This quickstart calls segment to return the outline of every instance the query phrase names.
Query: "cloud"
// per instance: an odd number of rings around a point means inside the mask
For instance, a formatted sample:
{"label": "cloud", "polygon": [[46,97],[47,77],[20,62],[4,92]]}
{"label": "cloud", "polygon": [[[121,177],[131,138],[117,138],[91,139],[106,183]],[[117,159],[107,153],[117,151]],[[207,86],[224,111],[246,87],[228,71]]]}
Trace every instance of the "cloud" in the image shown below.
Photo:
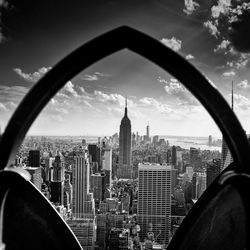
{"label": "cloud", "polygon": [[177,79],[171,78],[169,82],[166,81],[167,83],[164,88],[164,89],[166,92],[168,94],[175,97],[180,101],[179,105],[199,105],[199,104],[195,98],[187,91],[187,89],[182,86],[183,85],[179,83]]}
{"label": "cloud", "polygon": [[83,100],[83,102],[87,107],[92,108],[93,107],[87,100]]}
{"label": "cloud", "polygon": [[225,72],[222,74],[224,77],[228,77],[235,76],[236,75],[234,71],[229,71]]}
{"label": "cloud", "polygon": [[157,81],[163,84],[168,84],[168,81],[164,79],[160,76],[157,78]]}
{"label": "cloud", "polygon": [[246,67],[250,59],[250,54],[242,53],[240,53],[238,57],[233,61],[227,62],[227,65],[231,67],[232,68],[236,68],[237,70],[242,69]]}
{"label": "cloud", "polygon": [[162,37],[161,42],[167,46],[168,47],[175,51],[177,51],[181,50],[182,41],[177,39],[174,37],[170,38],[172,39],[163,38]]}
{"label": "cloud", "polygon": [[216,3],[211,6],[211,14],[208,18],[204,23],[204,27],[208,29],[211,35],[215,37],[220,43],[214,48],[214,52],[224,51],[224,54],[231,58],[227,61],[227,65],[235,69],[235,70],[239,70],[246,67],[250,59],[245,57],[240,53],[250,52],[250,37],[249,33],[250,13],[250,2],[247,0],[217,0]]}
{"label": "cloud", "polygon": [[[239,108],[243,110],[247,110],[250,109],[250,100],[246,97],[240,94],[234,94],[233,97],[234,97],[234,101],[236,108]],[[231,99],[231,94],[229,94],[229,95]]]}
{"label": "cloud", "polygon": [[192,55],[190,54],[189,54],[187,55],[186,56],[187,61],[188,60],[192,60],[196,58]]}
{"label": "cloud", "polygon": [[210,34],[216,37],[220,34],[220,33],[217,28],[217,27],[212,21],[208,20],[209,21],[204,22],[204,27],[208,28],[209,32],[210,32]]}
{"label": "cloud", "polygon": [[6,106],[2,103],[0,101],[0,112],[3,111],[7,111],[7,110]]}
{"label": "cloud", "polygon": [[30,88],[28,88],[21,86],[10,86],[0,85],[0,102],[3,103],[8,103],[6,102],[15,103],[19,103],[27,93],[29,89]]}
{"label": "cloud", "polygon": [[225,15],[226,14],[230,11],[231,1],[232,0],[219,0],[217,5],[212,6],[211,11],[212,17],[215,18],[219,18],[221,14]]}
{"label": "cloud", "polygon": [[185,7],[186,8],[182,10],[188,15],[192,14],[200,5],[196,2],[192,0],[184,0]]}
{"label": "cloud", "polygon": [[14,71],[15,72],[22,78],[27,81],[33,83],[35,83],[44,75],[52,68],[50,67],[43,67],[39,69],[37,69],[39,70],[33,73],[25,73],[19,68],[15,68]]}
{"label": "cloud", "polygon": [[88,75],[86,74],[83,78],[82,76],[82,80],[91,81],[97,81],[99,79],[97,75]]}
{"label": "cloud", "polygon": [[229,34],[230,40],[231,38],[232,43],[237,50],[241,52],[250,52],[250,36],[249,32],[250,14],[250,3],[245,3],[245,6],[243,3],[241,6],[241,11],[237,14],[233,20],[230,25]]}
{"label": "cloud", "polygon": [[64,91],[65,89],[65,92],[70,94],[71,95],[75,97],[78,97],[78,94],[74,88],[74,86],[72,82],[70,81],[68,81],[65,85],[63,89]]}
{"label": "cloud", "polygon": [[139,105],[141,105],[148,108],[151,107],[157,111],[158,112],[162,114],[168,114],[172,112],[172,110],[168,105],[161,103],[155,99],[150,97],[144,97],[139,100]]}
{"label": "cloud", "polygon": [[241,81],[241,82],[237,84],[237,86],[243,89],[249,88],[250,86],[249,84],[248,86],[248,80],[245,80]]}
{"label": "cloud", "polygon": [[227,49],[230,44],[230,41],[228,40],[222,40],[220,44],[218,45],[217,46],[214,50],[214,52],[218,52],[218,51]]}
{"label": "cloud", "polygon": [[110,94],[107,94],[101,91],[94,90],[94,96],[98,101],[109,104],[114,105],[125,106],[125,99],[122,95],[114,93]]}
{"label": "cloud", "polygon": [[[25,87],[19,86],[10,86],[0,85],[0,112],[1,112],[3,116],[2,118],[0,114],[0,118],[1,117],[3,122],[6,123],[7,121],[8,120],[4,121],[6,118],[6,116],[9,118],[16,108],[28,91],[29,89]],[[5,119],[4,118],[5,115]]]}
{"label": "cloud", "polygon": [[82,78],[82,80],[91,81],[96,81],[100,80],[100,77],[108,77],[112,76],[110,74],[106,74],[99,72],[95,72],[95,73],[91,75],[89,74],[85,74]]}
{"label": "cloud", "polygon": [[107,74],[99,72],[95,72],[95,75],[98,75],[104,77],[111,77],[112,75],[111,74]]}

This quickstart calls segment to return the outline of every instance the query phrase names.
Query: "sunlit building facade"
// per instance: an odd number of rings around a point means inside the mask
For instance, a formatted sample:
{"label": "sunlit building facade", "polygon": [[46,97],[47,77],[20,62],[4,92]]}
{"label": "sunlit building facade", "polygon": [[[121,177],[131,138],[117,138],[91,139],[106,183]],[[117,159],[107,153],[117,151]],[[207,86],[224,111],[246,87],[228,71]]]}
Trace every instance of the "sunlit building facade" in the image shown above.
{"label": "sunlit building facade", "polygon": [[73,203],[72,210],[74,218],[90,218],[94,216],[94,203],[93,194],[89,192],[89,163],[87,153],[83,151],[84,152],[77,152],[77,154],[74,158],[73,171]]}

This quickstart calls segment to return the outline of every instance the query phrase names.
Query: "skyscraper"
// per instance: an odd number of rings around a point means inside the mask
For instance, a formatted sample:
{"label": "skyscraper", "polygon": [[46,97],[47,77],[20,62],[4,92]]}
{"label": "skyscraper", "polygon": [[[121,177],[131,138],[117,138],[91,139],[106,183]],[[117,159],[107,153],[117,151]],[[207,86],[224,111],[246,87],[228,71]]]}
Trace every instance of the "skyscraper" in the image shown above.
{"label": "skyscraper", "polygon": [[150,130],[149,123],[146,128],[146,140],[149,141],[150,141]]}
{"label": "skyscraper", "polygon": [[208,146],[212,146],[212,137],[213,136],[209,135],[208,140]]}
{"label": "skyscraper", "polygon": [[195,172],[196,171],[200,169],[202,165],[200,156],[200,152],[199,149],[198,149],[191,147],[190,148],[190,164],[193,168]]}
{"label": "skyscraper", "polygon": [[95,249],[94,248],[94,244],[96,240],[96,221],[92,219],[74,219],[72,220],[67,220],[67,222],[69,226],[77,238],[79,242],[82,247],[82,249],[91,250]]}
{"label": "skyscraper", "polygon": [[40,167],[40,151],[38,150],[30,150],[29,153],[29,159],[28,157],[29,162],[29,166],[32,167]]}
{"label": "skyscraper", "polygon": [[65,164],[64,162],[64,158],[60,152],[57,152],[59,153],[55,156],[55,160],[53,166],[52,172],[51,181],[60,182],[62,182],[64,179],[64,173],[65,169],[64,164]]}
{"label": "skyscraper", "polygon": [[87,155],[87,153],[83,151],[84,152],[76,152],[76,156],[74,157],[73,172],[73,208],[73,214],[74,218],[88,218],[92,213],[94,208],[93,201],[94,203],[93,196],[90,195],[89,190],[89,163]]}
{"label": "skyscraper", "polygon": [[50,185],[51,191],[51,201],[55,203],[63,204],[63,200],[64,194],[63,196],[64,177],[65,168],[64,165],[64,158],[60,152],[59,151],[55,158],[51,172],[51,181]]}
{"label": "skyscraper", "polygon": [[147,233],[148,226],[152,224],[152,230],[156,239],[156,241],[162,244],[168,244],[169,240],[170,221],[171,209],[171,165],[147,164],[139,164],[139,169],[138,167],[139,175],[138,204],[138,210],[137,214],[138,222],[141,228],[140,236],[142,241],[146,237]]}
{"label": "skyscraper", "polygon": [[120,127],[119,142],[119,168],[117,172],[118,178],[124,178],[128,179],[132,178],[132,159],[131,130],[131,124],[130,120],[127,115],[127,99],[126,97],[125,108],[125,112],[124,116],[121,121]]}
{"label": "skyscraper", "polygon": [[[229,164],[233,162],[233,159],[229,148],[225,140],[224,136],[223,135],[222,141],[222,145],[221,162],[221,171],[223,171]],[[232,104],[232,111],[234,108],[233,89],[233,81],[232,83],[232,91],[231,95],[232,101],[231,106]]]}
{"label": "skyscraper", "polygon": [[172,165],[175,166],[177,165],[177,158],[176,153],[177,155],[176,151],[176,147],[174,146],[172,146],[172,152],[171,157]]}
{"label": "skyscraper", "polygon": [[207,163],[207,169],[206,167],[207,176],[206,174],[207,179],[206,184],[207,182],[207,188],[210,185],[219,174],[220,173],[221,159],[213,159],[212,161]]}

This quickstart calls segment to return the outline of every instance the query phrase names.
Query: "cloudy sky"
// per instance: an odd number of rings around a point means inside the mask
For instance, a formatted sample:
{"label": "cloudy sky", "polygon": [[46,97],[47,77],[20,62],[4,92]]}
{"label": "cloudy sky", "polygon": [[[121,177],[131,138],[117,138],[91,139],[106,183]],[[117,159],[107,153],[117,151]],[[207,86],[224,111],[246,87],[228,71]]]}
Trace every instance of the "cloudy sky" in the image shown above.
{"label": "cloudy sky", "polygon": [[[228,35],[229,25],[237,19],[236,15],[250,8],[250,4],[245,1],[221,0],[217,1],[169,0],[112,0],[70,1],[56,0],[40,1],[24,0],[20,1],[0,0],[0,125],[3,132],[10,117],[20,101],[33,85],[61,59],[82,44],[104,32],[121,25],[129,25],[150,35],[179,53],[193,64],[211,80],[228,102],[230,102],[231,82],[234,81],[235,91],[235,111],[246,131],[250,133],[250,90],[249,53],[236,52]],[[118,131],[120,122],[124,112],[125,96],[128,96],[128,112],[132,125],[132,130],[144,134],[148,121],[151,128],[151,134],[174,135],[220,136],[220,132],[205,110],[194,98],[176,79],[145,59],[127,50],[123,50],[99,62],[82,72],[69,82],[65,86],[49,103],[30,130],[29,134],[58,135],[110,135]]]}

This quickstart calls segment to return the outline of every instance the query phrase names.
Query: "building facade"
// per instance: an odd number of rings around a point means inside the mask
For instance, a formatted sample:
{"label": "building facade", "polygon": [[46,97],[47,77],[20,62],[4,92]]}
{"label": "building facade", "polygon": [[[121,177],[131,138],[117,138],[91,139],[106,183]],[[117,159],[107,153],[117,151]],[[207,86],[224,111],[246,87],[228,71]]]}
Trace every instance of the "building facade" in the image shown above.
{"label": "building facade", "polygon": [[138,223],[141,228],[140,236],[142,241],[147,235],[148,226],[152,224],[152,230],[156,241],[162,244],[168,244],[169,240],[170,223],[171,207],[171,165],[147,164],[139,164],[138,173],[139,178],[138,199],[138,206],[137,213]]}
{"label": "building facade", "polygon": [[132,178],[132,157],[131,130],[131,124],[130,120],[127,115],[127,99],[126,101],[125,112],[124,116],[121,121],[120,127],[119,142],[119,167],[117,173],[117,177],[119,178],[123,178],[128,179]]}
{"label": "building facade", "polygon": [[94,209],[94,201],[93,196],[89,191],[89,163],[87,154],[84,150],[83,152],[77,152],[75,158],[74,156],[73,173],[73,181],[72,179],[73,185],[72,183],[73,189],[73,198],[72,203],[73,203],[72,207],[73,217],[77,219],[80,218],[91,218],[94,213],[93,211]]}
{"label": "building facade", "polygon": [[207,173],[206,178],[207,176],[207,182],[206,180],[207,187],[209,186],[220,173],[221,161],[221,159],[213,159],[212,162],[208,162],[207,164],[207,168],[206,169]]}
{"label": "building facade", "polygon": [[40,167],[40,151],[38,150],[30,150],[29,152],[28,163],[29,161],[29,166],[32,167],[36,167],[36,168]]}

